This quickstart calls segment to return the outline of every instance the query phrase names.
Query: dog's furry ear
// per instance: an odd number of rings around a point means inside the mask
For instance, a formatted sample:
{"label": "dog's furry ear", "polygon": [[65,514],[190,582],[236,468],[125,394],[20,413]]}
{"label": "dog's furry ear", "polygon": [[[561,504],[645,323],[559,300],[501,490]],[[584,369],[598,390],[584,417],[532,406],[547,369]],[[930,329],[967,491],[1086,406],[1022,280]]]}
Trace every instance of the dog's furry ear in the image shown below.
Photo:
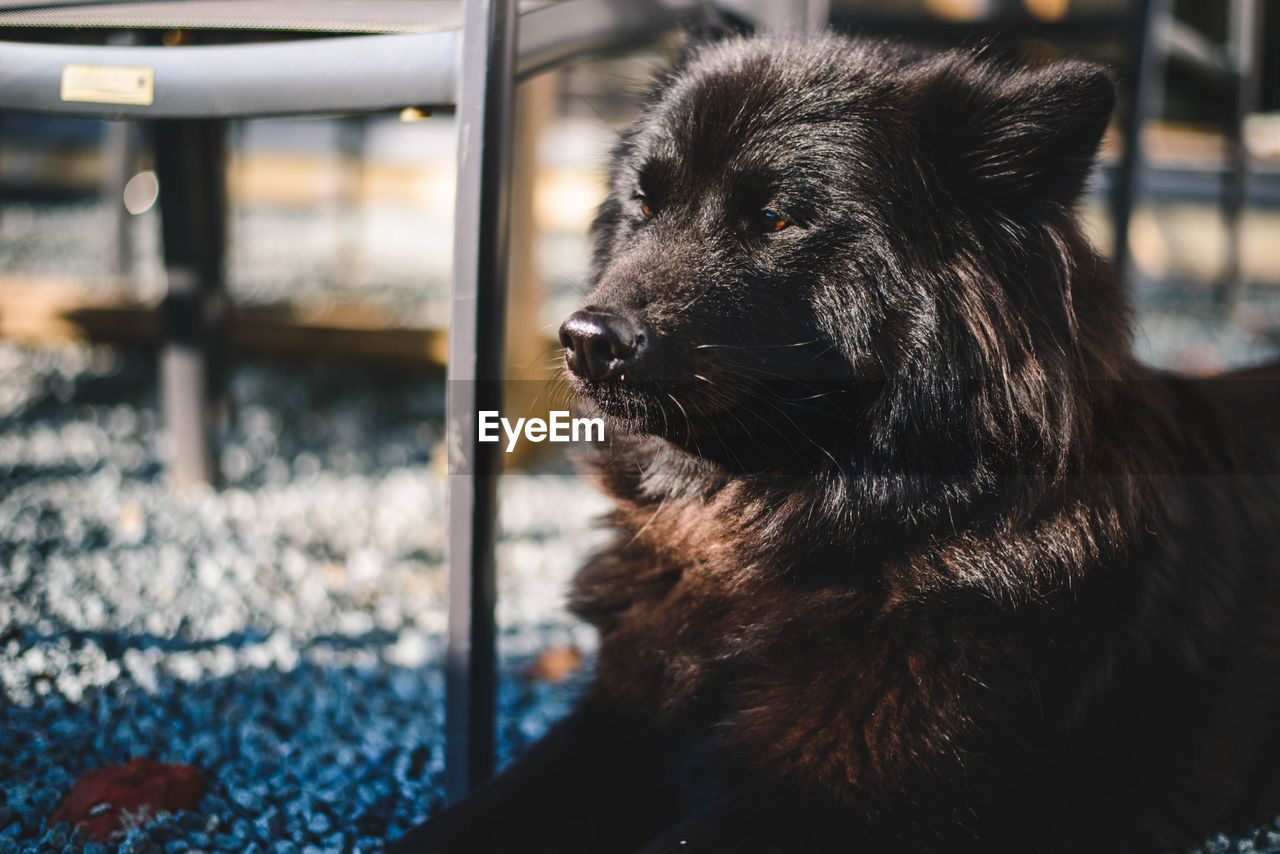
{"label": "dog's furry ear", "polygon": [[687,21],[677,46],[673,63],[673,70],[681,69],[705,46],[733,37],[753,34],[753,27],[749,22],[733,14],[705,4],[696,16]]}
{"label": "dog's furry ear", "polygon": [[963,203],[991,205],[1000,213],[1070,208],[1080,195],[1116,103],[1113,77],[1102,67],[1079,61],[1064,61],[1040,69],[1011,72],[961,56],[953,55],[923,65],[912,82],[911,99],[915,123],[941,178]]}

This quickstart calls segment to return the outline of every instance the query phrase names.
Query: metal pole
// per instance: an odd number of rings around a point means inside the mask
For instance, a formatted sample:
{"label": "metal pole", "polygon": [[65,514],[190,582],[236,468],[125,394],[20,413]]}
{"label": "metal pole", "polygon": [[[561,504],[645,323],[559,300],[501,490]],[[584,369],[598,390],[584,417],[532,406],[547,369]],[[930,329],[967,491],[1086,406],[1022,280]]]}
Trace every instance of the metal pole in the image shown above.
{"label": "metal pole", "polygon": [[1227,252],[1222,279],[1219,286],[1219,299],[1224,311],[1229,313],[1234,310],[1244,292],[1244,274],[1241,263],[1242,247],[1242,217],[1247,204],[1250,158],[1244,131],[1244,124],[1249,112],[1256,108],[1260,81],[1259,64],[1261,29],[1261,9],[1257,0],[1231,0],[1229,11],[1228,54],[1230,66],[1230,113],[1227,119],[1226,135],[1228,150],[1228,160],[1223,193],[1223,211],[1228,233]]}
{"label": "metal pole", "polygon": [[1117,171],[1112,196],[1113,228],[1113,262],[1117,275],[1128,278],[1130,263],[1129,228],[1135,204],[1140,191],[1143,161],[1142,133],[1145,115],[1149,112],[1155,112],[1163,70],[1160,38],[1169,16],[1168,0],[1135,0],[1133,9],[1132,34],[1131,77],[1124,123],[1125,146]]}
{"label": "metal pole", "polygon": [[[139,148],[139,129],[136,123],[128,121],[107,122],[103,147],[104,172],[102,190],[110,214],[113,239],[107,266],[114,277],[122,283],[132,267],[130,216],[123,205],[123,191],[134,172]],[[131,32],[109,34],[106,42],[111,45],[129,46],[137,43],[136,33]]]}
{"label": "metal pole", "polygon": [[104,172],[102,186],[103,197],[110,215],[113,239],[109,250],[110,254],[107,265],[113,277],[123,282],[132,269],[131,218],[123,202],[124,189],[134,173],[138,151],[138,128],[135,122],[115,121],[107,123],[103,145]]}
{"label": "metal pole", "polygon": [[214,448],[215,433],[225,413],[223,393],[225,297],[223,291],[223,256],[226,208],[225,165],[225,124],[220,121],[183,120],[157,123],[154,127],[155,162],[160,185],[160,201],[167,288],[161,307],[162,343],[160,353],[161,397],[169,453],[169,480],[176,487],[217,481]]}
{"label": "metal pole", "polygon": [[829,20],[830,0],[744,0],[729,5],[745,13],[758,29],[786,32],[818,32],[825,28]]}
{"label": "metal pole", "polygon": [[496,531],[496,489],[500,463],[497,444],[478,443],[477,412],[501,409],[510,196],[509,177],[517,18],[514,0],[465,0],[457,115],[459,147],[447,406],[447,442],[450,471],[448,490],[448,640],[446,658],[446,795],[454,802],[493,773],[496,683],[494,542]]}
{"label": "metal pole", "polygon": [[830,0],[807,0],[806,7],[806,29],[810,32],[821,32],[828,26],[830,19]]}

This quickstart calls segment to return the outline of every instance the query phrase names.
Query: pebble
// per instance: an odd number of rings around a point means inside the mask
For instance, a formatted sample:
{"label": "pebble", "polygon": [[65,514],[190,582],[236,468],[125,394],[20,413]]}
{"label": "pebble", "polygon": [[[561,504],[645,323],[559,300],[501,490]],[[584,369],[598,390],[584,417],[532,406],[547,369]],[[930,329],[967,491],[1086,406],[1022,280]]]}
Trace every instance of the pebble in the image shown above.
{"label": "pebble", "polygon": [[[356,368],[282,369],[240,364],[230,378],[238,415],[222,442],[248,459],[225,489],[173,494],[164,485],[154,371],[141,354],[94,347],[27,348],[0,341],[0,768],[0,851],[83,849],[84,840],[46,819],[81,771],[139,756],[198,765],[211,784],[196,813],[160,814],[119,840],[121,851],[262,850],[374,851],[425,818],[443,792],[443,478],[428,465],[440,421],[441,383],[370,375]],[[569,646],[591,650],[592,636],[563,612],[562,586],[598,536],[591,521],[605,506],[585,479],[557,470],[504,480],[500,577],[502,674],[500,760],[507,760],[567,709],[583,680],[527,691],[521,674],[538,651]],[[533,563],[507,558],[542,553]],[[311,412],[305,437],[295,428]]]}
{"label": "pebble", "polygon": [[[46,820],[81,771],[138,756],[198,765],[211,784],[196,813],[160,814],[119,840],[120,851],[254,850],[381,851],[383,843],[422,821],[441,800],[443,780],[444,478],[429,464],[440,433],[444,391],[440,382],[372,373],[347,365],[283,369],[241,363],[230,375],[235,415],[221,443],[227,487],[174,494],[163,485],[163,448],[152,361],[138,353],[90,346],[30,347],[0,341],[0,769],[0,852],[84,850],[84,839]],[[563,715],[589,673],[594,637],[564,612],[562,590],[582,557],[602,540],[592,522],[606,507],[589,483],[561,466],[533,475],[503,478],[499,565],[499,762],[505,762]],[[1280,851],[1280,823],[1271,821],[1238,836],[1215,835],[1200,851]],[[522,677],[546,650],[581,650],[587,667],[566,670],[563,682]]]}

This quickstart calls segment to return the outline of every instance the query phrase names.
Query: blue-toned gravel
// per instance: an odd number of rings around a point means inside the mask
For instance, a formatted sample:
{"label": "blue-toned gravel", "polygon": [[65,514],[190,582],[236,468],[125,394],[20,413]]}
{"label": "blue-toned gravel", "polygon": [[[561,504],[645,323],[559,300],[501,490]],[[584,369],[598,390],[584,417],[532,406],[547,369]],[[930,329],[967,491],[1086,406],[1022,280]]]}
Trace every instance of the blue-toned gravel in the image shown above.
{"label": "blue-toned gravel", "polygon": [[[0,851],[107,851],[47,819],[80,772],[137,756],[194,764],[206,773],[210,788],[195,811],[154,817],[112,845],[123,851],[373,851],[427,816],[440,800],[442,772],[443,478],[432,459],[441,424],[440,384],[334,367],[284,370],[243,365],[232,376],[233,424],[222,446],[228,487],[177,496],[162,486],[154,372],[147,357],[100,348],[26,348],[0,342]],[[505,761],[565,712],[584,676],[556,685],[525,678],[524,667],[542,650],[571,646],[590,652],[592,637],[564,613],[559,599],[566,580],[596,536],[590,521],[604,506],[588,484],[575,476],[548,473],[504,478],[499,613],[502,655],[500,750]],[[1280,851],[1280,820],[1238,837],[1214,837],[1202,849],[1211,852]]]}
{"label": "blue-toned gravel", "polygon": [[[234,422],[221,451],[228,488],[175,495],[162,484],[154,373],[147,357],[98,348],[29,348],[0,344],[0,852],[82,850],[87,840],[46,821],[79,773],[139,756],[197,765],[210,783],[196,811],[159,817],[128,832],[118,846],[125,851],[372,851],[426,817],[440,799],[442,766],[442,679],[438,665],[444,618],[441,517],[444,480],[432,459],[440,427],[440,384],[334,367],[298,371],[245,366],[233,373]],[[500,751],[505,760],[565,712],[582,675],[558,685],[524,678],[524,667],[542,650],[570,646],[589,651],[592,638],[566,616],[559,601],[565,580],[597,534],[590,523],[602,501],[579,477],[548,473],[504,478],[503,540],[499,548],[503,671],[500,692]]]}

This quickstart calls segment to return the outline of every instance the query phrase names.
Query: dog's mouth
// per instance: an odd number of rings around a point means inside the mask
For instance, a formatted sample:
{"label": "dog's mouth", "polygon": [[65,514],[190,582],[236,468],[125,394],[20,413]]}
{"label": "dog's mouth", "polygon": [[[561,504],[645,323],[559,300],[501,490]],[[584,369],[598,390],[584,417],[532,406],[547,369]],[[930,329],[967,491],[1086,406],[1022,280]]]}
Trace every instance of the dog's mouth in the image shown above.
{"label": "dog's mouth", "polygon": [[682,345],[657,335],[640,321],[593,306],[570,315],[560,330],[568,382],[590,414],[604,417],[613,432],[661,437],[702,456],[767,455],[814,444],[799,435],[847,429],[848,410],[856,389],[820,356],[832,350],[816,341],[807,349],[789,345],[702,345],[686,342]]}
{"label": "dog's mouth", "polygon": [[703,433],[717,430],[716,421],[740,402],[741,395],[725,390],[715,379],[698,372],[688,351],[657,335],[643,321],[623,313],[591,305],[571,315],[561,326],[560,333],[568,382],[589,409],[610,421],[614,429],[625,433],[658,435],[682,443],[695,443]]}
{"label": "dog's mouth", "polygon": [[742,383],[740,377],[700,374],[693,378],[655,380],[629,376],[601,382],[574,377],[570,380],[587,413],[605,418],[607,434],[654,437],[671,443],[694,456],[720,463],[737,471],[756,473],[775,470],[809,471],[831,459],[824,447],[837,447],[856,433],[850,417],[838,404],[849,400],[853,391],[848,384],[827,383],[818,391],[811,383]]}

